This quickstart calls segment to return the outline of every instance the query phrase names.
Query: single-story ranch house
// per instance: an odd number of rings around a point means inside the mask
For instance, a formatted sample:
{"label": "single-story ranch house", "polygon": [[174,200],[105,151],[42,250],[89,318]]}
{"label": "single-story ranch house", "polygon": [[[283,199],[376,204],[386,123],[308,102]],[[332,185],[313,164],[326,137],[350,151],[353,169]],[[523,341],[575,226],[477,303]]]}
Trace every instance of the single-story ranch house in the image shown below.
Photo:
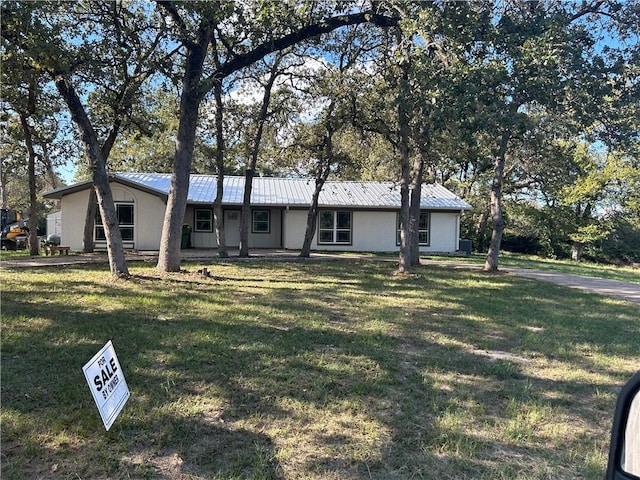
{"label": "single-story ranch house", "polygon": [[[333,181],[325,184],[319,200],[319,213],[312,250],[391,252],[399,250],[399,228],[400,190],[397,184],[390,182]],[[249,247],[255,249],[267,248],[300,249],[303,243],[308,211],[315,186],[314,179],[258,177],[253,182],[249,236]],[[110,175],[111,186],[118,214],[125,248],[140,250],[158,250],[171,178],[170,174],[138,173],[118,173]],[[420,228],[420,248],[422,252],[454,252],[459,248],[460,213],[472,207],[441,185],[424,184],[422,188]],[[213,214],[213,203],[216,196],[216,175],[191,175],[187,209],[184,220],[190,227],[190,246],[194,248],[217,248]],[[75,250],[82,250],[84,221],[92,182],[83,182],[46,193],[44,198],[60,200],[61,216],[61,243]],[[226,176],[224,180],[223,210],[227,247],[239,246],[240,215],[245,182],[245,177]],[[103,228],[97,218],[94,237],[97,249],[107,247]]]}

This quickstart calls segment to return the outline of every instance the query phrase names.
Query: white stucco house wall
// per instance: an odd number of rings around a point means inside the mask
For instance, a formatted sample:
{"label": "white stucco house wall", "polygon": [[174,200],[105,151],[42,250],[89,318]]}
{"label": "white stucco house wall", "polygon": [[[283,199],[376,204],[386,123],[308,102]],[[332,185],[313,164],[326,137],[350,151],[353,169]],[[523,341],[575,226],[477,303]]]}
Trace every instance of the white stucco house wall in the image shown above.
{"label": "white stucco house wall", "polygon": [[[399,233],[400,187],[393,182],[326,182],[319,200],[319,212],[312,249],[318,251],[350,251],[393,252],[399,250]],[[249,230],[249,249],[276,248],[297,250],[302,247],[306,227],[307,215],[315,185],[313,179],[258,177],[253,180],[251,203],[252,209]],[[110,175],[110,183],[119,218],[125,248],[139,250],[158,250],[171,179],[171,174],[137,173],[118,173]],[[421,207],[420,252],[455,252],[459,247],[460,215],[472,207],[441,185],[425,183],[422,187]],[[216,196],[216,175],[191,175],[187,206],[184,222],[191,231],[189,239],[191,248],[217,248],[213,217],[213,203]],[[61,243],[75,250],[82,250],[84,224],[91,185],[89,181],[47,192],[45,198],[60,200]],[[223,204],[226,241],[229,248],[238,247],[240,238],[239,229],[245,177],[225,176]],[[101,223],[97,218],[95,229],[95,249],[106,248]]]}

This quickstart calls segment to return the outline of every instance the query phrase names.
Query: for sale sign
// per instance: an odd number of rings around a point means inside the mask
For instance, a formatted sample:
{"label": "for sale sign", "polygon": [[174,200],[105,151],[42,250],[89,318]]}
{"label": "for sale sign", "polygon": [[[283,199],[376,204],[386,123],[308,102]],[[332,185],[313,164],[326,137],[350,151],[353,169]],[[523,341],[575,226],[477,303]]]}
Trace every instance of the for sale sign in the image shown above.
{"label": "for sale sign", "polygon": [[82,368],[107,432],[124,406],[130,395],[123,373],[111,341],[110,341]]}

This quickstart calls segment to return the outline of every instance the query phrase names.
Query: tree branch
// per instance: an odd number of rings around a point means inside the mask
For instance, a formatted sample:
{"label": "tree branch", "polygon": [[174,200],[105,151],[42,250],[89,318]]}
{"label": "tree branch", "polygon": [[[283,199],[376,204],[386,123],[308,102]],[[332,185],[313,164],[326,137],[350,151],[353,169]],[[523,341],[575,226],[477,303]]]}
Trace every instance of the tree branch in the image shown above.
{"label": "tree branch", "polygon": [[582,17],[591,13],[603,13],[599,12],[599,8],[605,3],[605,0],[597,0],[594,4],[585,6],[580,10],[570,17],[570,23]]}
{"label": "tree branch", "polygon": [[318,23],[306,26],[296,31],[277,39],[260,44],[248,52],[233,57],[218,68],[207,80],[207,84],[213,86],[214,79],[224,78],[233,73],[252,64],[271,53],[282,50],[308,39],[319,36],[345,26],[367,23],[371,23],[381,27],[390,27],[398,24],[399,18],[386,16],[369,12],[361,12],[361,13],[332,17]]}
{"label": "tree branch", "polygon": [[189,37],[190,37],[188,28],[185,23],[177,9],[173,1],[169,0],[156,0],[156,3],[165,10],[170,17],[172,21],[176,24],[180,31],[183,43],[190,43]]}

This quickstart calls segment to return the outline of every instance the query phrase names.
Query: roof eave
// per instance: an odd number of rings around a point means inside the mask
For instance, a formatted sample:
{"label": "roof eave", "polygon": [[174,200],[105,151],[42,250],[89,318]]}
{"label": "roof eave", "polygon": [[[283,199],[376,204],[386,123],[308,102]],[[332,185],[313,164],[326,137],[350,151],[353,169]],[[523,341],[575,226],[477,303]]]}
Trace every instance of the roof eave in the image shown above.
{"label": "roof eave", "polygon": [[115,181],[122,184],[159,197],[165,201],[168,199],[168,194],[161,190],[156,189],[140,183],[132,181],[126,178],[124,178],[116,174],[110,174],[109,177],[109,181],[111,182]]}
{"label": "roof eave", "polygon": [[43,193],[43,197],[46,199],[61,199],[63,196],[81,191],[91,187],[93,183],[92,181],[87,181],[68,186],[62,187]]}
{"label": "roof eave", "polygon": [[[55,199],[59,200],[64,196],[82,191],[92,187],[94,183],[91,181],[87,181],[68,186],[43,193],[43,197],[49,199]],[[110,174],[108,177],[109,182],[116,182],[159,197],[166,201],[169,196],[164,192],[130,180],[119,176],[116,174]]]}

